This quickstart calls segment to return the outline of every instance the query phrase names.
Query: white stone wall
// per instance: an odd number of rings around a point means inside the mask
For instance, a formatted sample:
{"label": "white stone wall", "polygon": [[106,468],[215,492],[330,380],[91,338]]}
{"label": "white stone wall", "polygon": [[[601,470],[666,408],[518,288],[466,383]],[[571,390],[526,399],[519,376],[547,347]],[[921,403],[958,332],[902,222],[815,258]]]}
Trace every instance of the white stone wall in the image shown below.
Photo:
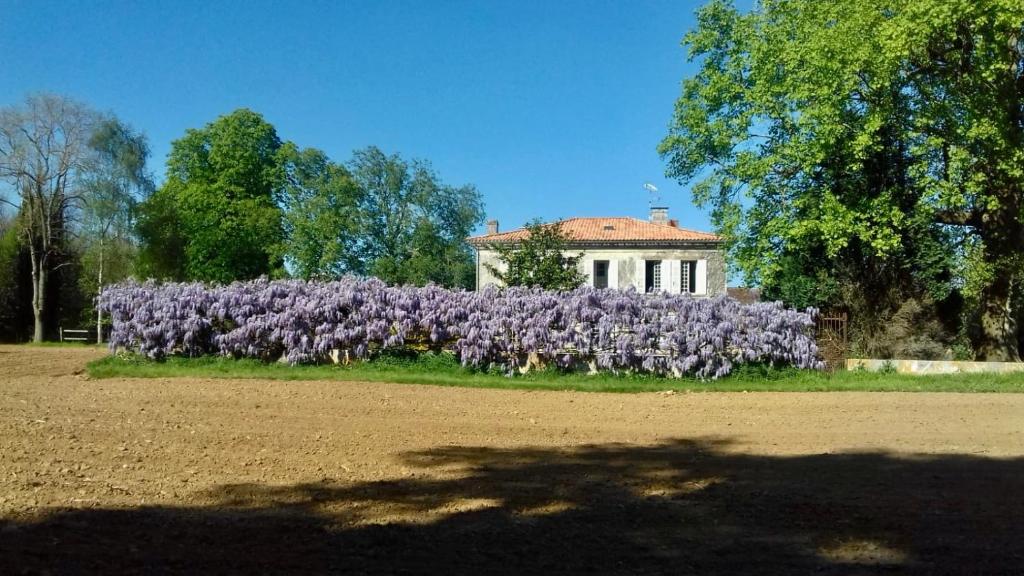
{"label": "white stone wall", "polygon": [[[592,286],[593,261],[598,260],[609,260],[609,287],[624,289],[632,286],[638,291],[643,291],[645,284],[645,260],[661,260],[663,264],[662,288],[676,293],[680,292],[679,261],[698,261],[698,274],[697,287],[699,296],[711,296],[725,294],[727,278],[723,252],[715,249],[697,248],[691,249],[631,248],[601,248],[570,250],[565,253],[573,256],[584,252],[579,265]],[[494,251],[482,248],[477,251],[477,288],[499,283],[485,264],[490,264],[502,270],[503,266]]]}

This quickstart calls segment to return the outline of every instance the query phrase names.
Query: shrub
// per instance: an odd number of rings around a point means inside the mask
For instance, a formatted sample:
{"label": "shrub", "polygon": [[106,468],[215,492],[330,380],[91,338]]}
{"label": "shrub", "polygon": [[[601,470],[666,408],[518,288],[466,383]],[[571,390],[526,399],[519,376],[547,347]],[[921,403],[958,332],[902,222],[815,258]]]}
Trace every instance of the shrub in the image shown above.
{"label": "shrub", "polygon": [[332,282],[258,280],[227,285],[127,283],[106,288],[99,300],[113,322],[111,349],[125,348],[156,359],[175,354],[192,356],[214,354],[298,363],[325,362],[336,350],[358,360],[400,347],[453,352],[463,365],[484,368],[499,367],[509,372],[529,361],[571,368],[584,361],[597,369],[717,378],[728,374],[736,364],[790,365],[800,368],[822,368],[812,334],[814,311],[800,312],[785,309],[780,303],[741,304],[729,298],[697,299],[687,295],[654,294],[585,288],[560,293],[534,288],[487,289],[477,293],[435,287],[390,287],[375,279],[346,278]]}
{"label": "shrub", "polygon": [[851,329],[854,353],[859,357],[886,359],[917,359],[934,360],[952,357],[954,353],[952,349],[953,338],[940,322],[935,304],[927,300],[907,298],[892,312],[879,314],[871,318],[860,318],[853,322]]}

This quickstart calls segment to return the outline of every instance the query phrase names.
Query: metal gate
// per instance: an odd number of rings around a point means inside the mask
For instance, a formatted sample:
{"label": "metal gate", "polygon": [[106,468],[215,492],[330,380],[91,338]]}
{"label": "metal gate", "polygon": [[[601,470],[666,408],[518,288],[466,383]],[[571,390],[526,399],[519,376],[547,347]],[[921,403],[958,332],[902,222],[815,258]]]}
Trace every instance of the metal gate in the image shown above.
{"label": "metal gate", "polygon": [[833,372],[844,367],[848,349],[848,314],[844,312],[821,312],[816,318],[815,335],[820,354],[828,370]]}

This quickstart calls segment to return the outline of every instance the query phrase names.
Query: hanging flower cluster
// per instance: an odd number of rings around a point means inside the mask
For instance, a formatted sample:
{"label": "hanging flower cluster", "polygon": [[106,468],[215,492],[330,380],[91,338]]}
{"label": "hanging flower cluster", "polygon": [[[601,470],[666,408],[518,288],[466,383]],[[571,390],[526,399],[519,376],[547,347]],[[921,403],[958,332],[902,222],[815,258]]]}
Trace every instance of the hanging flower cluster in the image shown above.
{"label": "hanging flower cluster", "polygon": [[324,362],[336,354],[363,360],[382,350],[399,347],[451,351],[464,365],[479,367],[499,366],[510,372],[528,362],[573,367],[584,363],[595,369],[717,378],[728,374],[736,364],[757,363],[818,369],[822,367],[812,333],[814,309],[801,312],[786,309],[779,303],[742,304],[726,297],[699,299],[688,295],[642,294],[632,291],[584,288],[562,293],[528,288],[486,289],[478,293],[436,287],[388,286],[378,280],[350,277],[331,282],[257,280],[210,287],[197,283],[126,283],[105,288],[99,305],[112,317],[111,347],[127,349],[158,359],[173,354],[192,356],[212,354],[300,363]]}

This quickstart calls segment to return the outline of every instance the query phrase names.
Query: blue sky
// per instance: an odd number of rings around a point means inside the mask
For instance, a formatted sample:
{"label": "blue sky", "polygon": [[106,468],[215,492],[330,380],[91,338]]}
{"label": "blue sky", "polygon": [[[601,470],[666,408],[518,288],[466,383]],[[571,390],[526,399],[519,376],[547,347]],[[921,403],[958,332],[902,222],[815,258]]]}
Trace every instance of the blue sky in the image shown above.
{"label": "blue sky", "polygon": [[484,196],[488,214],[508,230],[531,218],[616,215],[646,216],[648,204],[643,182],[653,182],[683,226],[708,229],[708,217],[693,207],[688,189],[664,178],[664,164],[654,149],[665,134],[682,78],[693,71],[679,43],[701,2],[674,1],[616,2],[523,1],[273,2],[52,2],[0,0],[0,105],[12,104],[31,91],[49,91],[68,95],[114,113],[148,135],[153,152],[151,170],[161,180],[171,140],[236,108],[247,107],[262,113],[283,139],[322,149],[337,161],[346,161],[354,150],[371,144],[406,157],[429,159],[448,184],[476,184]]}

